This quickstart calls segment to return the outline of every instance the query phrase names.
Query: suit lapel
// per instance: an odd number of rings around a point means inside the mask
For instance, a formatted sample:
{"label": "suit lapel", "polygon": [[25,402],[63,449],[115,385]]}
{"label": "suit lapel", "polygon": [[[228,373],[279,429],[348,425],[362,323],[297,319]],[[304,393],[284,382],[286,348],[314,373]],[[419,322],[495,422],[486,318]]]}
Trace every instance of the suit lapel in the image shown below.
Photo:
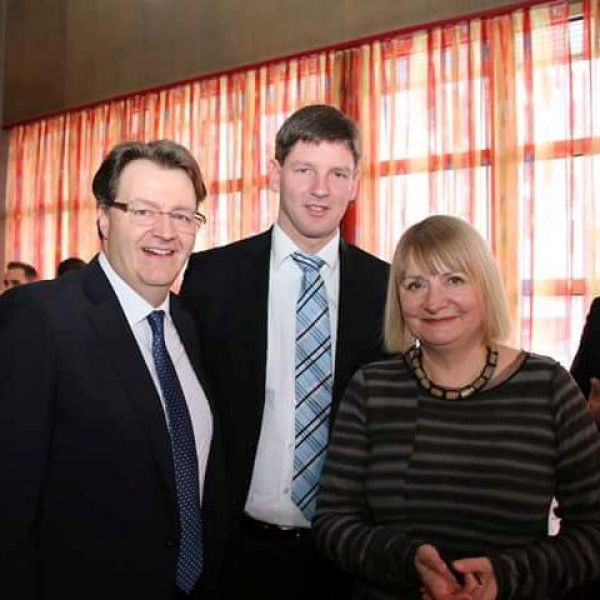
{"label": "suit lapel", "polygon": [[271,237],[272,229],[256,237],[253,244],[246,247],[237,264],[238,272],[240,309],[238,330],[243,337],[239,360],[247,361],[251,371],[250,375],[261,409],[261,415],[265,396],[265,389],[267,346],[268,293],[271,243]]}
{"label": "suit lapel", "polygon": [[210,553],[222,533],[223,513],[227,504],[223,492],[225,488],[221,438],[219,421],[203,369],[193,317],[183,309],[177,297],[171,294],[170,307],[171,316],[192,367],[203,389],[213,417],[213,432],[204,480],[204,489],[202,501],[202,508],[205,546],[210,549],[205,557],[209,562],[214,559]]}
{"label": "suit lapel", "polygon": [[92,263],[84,284],[86,292],[92,302],[87,312],[92,326],[105,347],[107,360],[110,360],[140,419],[148,440],[151,452],[156,461],[158,469],[172,499],[176,498],[175,485],[169,436],[161,403],[153,381],[137,343],[116,296],[96,258]]}
{"label": "suit lapel", "polygon": [[179,300],[176,295],[171,294],[170,303],[170,311],[175,327],[180,338],[193,369],[204,391],[210,406],[212,407],[212,403],[207,386],[207,382],[199,352],[198,341],[193,317],[182,308]]}
{"label": "suit lapel", "polygon": [[361,322],[360,305],[357,301],[362,295],[361,284],[361,278],[356,276],[352,256],[345,241],[340,239],[340,278],[338,308],[338,319],[336,349],[334,385],[334,403],[337,404],[338,398],[337,390],[339,381],[345,381],[349,378],[348,372],[351,368],[354,351],[354,342],[355,336],[352,335],[353,328],[359,327]]}

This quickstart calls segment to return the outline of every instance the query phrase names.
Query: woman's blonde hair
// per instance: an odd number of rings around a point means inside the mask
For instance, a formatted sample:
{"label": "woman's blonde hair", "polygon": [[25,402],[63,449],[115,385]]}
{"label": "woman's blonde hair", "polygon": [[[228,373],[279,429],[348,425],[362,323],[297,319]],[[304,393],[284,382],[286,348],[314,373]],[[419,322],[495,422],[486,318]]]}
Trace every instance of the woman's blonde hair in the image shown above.
{"label": "woman's blonde hair", "polygon": [[384,321],[384,340],[386,348],[389,352],[404,352],[413,340],[404,320],[400,303],[399,284],[405,278],[408,265],[412,259],[422,269],[433,274],[437,274],[447,269],[464,272],[472,279],[480,292],[483,304],[484,316],[484,329],[483,334],[485,343],[499,342],[505,340],[509,333],[510,327],[505,293],[497,266],[483,238],[473,227],[463,220],[448,215],[434,215],[410,227],[403,235],[399,241],[394,254],[388,284]]}

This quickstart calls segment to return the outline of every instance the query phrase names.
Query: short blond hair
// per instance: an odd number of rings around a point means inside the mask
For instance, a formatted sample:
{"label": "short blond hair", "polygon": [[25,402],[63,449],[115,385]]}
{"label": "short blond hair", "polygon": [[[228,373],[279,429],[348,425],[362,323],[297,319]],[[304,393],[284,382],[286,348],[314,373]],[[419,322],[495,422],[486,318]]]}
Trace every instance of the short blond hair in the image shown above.
{"label": "short blond hair", "polygon": [[483,335],[485,343],[500,342],[509,336],[510,326],[506,297],[497,265],[483,238],[474,228],[462,219],[446,215],[434,215],[410,227],[399,240],[393,258],[388,285],[384,321],[384,340],[386,348],[389,352],[404,352],[412,341],[410,333],[407,329],[400,304],[399,283],[405,278],[408,265],[412,258],[420,268],[437,275],[444,269],[462,271],[472,278],[481,295],[484,313],[484,328]]}

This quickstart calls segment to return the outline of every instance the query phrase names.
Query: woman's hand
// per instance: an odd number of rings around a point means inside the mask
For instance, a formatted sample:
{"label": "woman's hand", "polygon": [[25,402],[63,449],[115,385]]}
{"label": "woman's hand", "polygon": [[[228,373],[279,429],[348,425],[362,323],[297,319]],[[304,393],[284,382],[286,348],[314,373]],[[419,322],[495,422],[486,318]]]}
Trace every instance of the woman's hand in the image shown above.
{"label": "woman's hand", "polygon": [[477,557],[458,560],[452,563],[453,568],[458,572],[471,579],[475,582],[475,586],[472,591],[472,596],[473,600],[496,600],[498,594],[498,590],[493,567],[489,559],[484,557]]}
{"label": "woman's hand", "polygon": [[415,555],[415,566],[420,579],[423,583],[422,600],[473,600],[472,591],[476,584],[475,578],[470,572],[466,575],[464,586],[459,583],[433,545],[425,544],[419,547]]}

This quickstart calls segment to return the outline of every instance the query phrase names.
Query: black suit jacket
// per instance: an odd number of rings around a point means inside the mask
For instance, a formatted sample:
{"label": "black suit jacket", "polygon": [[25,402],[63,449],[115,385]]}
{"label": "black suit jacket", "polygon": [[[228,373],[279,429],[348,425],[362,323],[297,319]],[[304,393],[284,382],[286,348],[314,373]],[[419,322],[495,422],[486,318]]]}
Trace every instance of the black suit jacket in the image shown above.
{"label": "black suit jacket", "polygon": [[[220,413],[225,442],[230,491],[234,512],[239,515],[244,507],[250,483],[261,425],[265,396],[267,343],[268,291],[271,244],[271,230],[256,236],[228,245],[192,255],[184,279],[180,295],[195,316],[201,343],[206,350],[206,373],[215,395],[216,410]],[[356,247],[340,241],[340,277],[337,338],[332,408],[332,418],[349,380],[359,366],[380,358],[382,351],[381,328],[389,265]]]}
{"label": "black suit jacket", "polygon": [[[117,298],[96,259],[88,267],[58,280],[23,286],[0,297],[0,588],[10,600],[69,598],[170,600],[174,589],[179,533],[178,512],[169,437],[161,402],[138,346]],[[204,489],[203,510],[205,569],[198,586],[199,598],[216,597],[227,516],[218,422],[216,418]],[[173,297],[170,311],[190,360],[208,396],[208,387],[201,370],[193,322]]]}
{"label": "black suit jacket", "polygon": [[590,377],[600,378],[600,298],[595,298],[591,305],[581,337],[579,347],[571,368],[571,373],[582,391],[586,399],[588,399],[590,390]]}

